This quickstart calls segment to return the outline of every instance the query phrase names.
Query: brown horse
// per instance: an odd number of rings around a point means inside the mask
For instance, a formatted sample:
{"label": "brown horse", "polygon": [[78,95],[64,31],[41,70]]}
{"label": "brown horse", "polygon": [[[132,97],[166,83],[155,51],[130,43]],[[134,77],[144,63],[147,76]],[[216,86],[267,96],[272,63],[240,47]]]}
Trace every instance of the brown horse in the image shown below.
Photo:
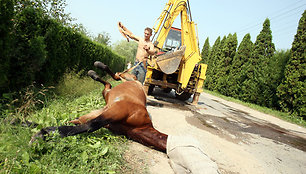
{"label": "brown horse", "polygon": [[57,130],[62,137],[70,136],[86,132],[93,132],[104,126],[114,132],[125,135],[133,140],[148,146],[152,146],[156,149],[161,151],[166,152],[167,139],[168,135],[161,133],[154,128],[146,107],[146,95],[142,85],[140,82],[136,81],[133,75],[126,73],[118,73],[114,74],[107,66],[98,61],[94,63],[96,67],[105,71],[109,74],[116,80],[129,80],[120,84],[113,88],[109,82],[105,81],[98,76],[97,73],[91,70],[87,74],[93,79],[102,83],[105,87],[102,93],[107,105],[104,108],[90,112],[90,113],[71,121],[76,126],[68,126],[50,127],[44,128],[39,132],[33,136],[31,142],[35,140],[37,136],[44,138],[47,133]]}

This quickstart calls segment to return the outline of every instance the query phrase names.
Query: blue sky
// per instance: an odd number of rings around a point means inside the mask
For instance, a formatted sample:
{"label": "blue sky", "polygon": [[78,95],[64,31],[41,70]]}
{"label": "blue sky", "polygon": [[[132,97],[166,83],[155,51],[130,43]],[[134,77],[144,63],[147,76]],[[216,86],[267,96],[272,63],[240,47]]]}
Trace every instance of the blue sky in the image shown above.
{"label": "blue sky", "polygon": [[[193,20],[198,26],[199,41],[201,50],[207,36],[212,47],[218,36],[222,36],[237,32],[238,42],[240,43],[245,34],[250,33],[252,42],[255,42],[257,36],[261,30],[263,22],[266,18],[270,18],[273,41],[277,49],[290,49],[294,36],[296,33],[299,20],[306,7],[306,0],[209,0],[190,0],[191,11]],[[120,21],[130,30],[136,35],[143,37],[143,31],[145,27],[152,27],[164,8],[168,0],[132,0],[128,1],[116,0],[66,0],[67,4],[65,12],[70,13],[71,17],[76,19],[75,23],[82,23],[90,34],[96,36],[100,33],[104,32],[109,33],[111,40],[111,44],[124,39],[117,29],[117,22]],[[175,26],[179,28],[179,16],[175,22]]]}

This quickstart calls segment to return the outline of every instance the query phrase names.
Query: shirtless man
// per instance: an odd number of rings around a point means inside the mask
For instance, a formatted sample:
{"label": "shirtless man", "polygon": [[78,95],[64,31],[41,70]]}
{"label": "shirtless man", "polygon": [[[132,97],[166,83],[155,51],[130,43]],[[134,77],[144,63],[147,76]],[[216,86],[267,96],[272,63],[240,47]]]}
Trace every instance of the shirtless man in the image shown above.
{"label": "shirtless man", "polygon": [[137,77],[138,81],[139,81],[143,84],[147,70],[146,68],[147,62],[146,62],[149,56],[149,55],[153,55],[157,52],[154,50],[154,46],[153,44],[150,40],[150,38],[152,35],[152,29],[147,27],[144,31],[144,38],[143,38],[136,36],[125,28],[120,22],[119,24],[122,29],[122,33],[132,39],[138,42],[138,46],[136,55],[136,59],[134,65],[134,66],[140,62],[141,62],[137,67],[133,69],[132,73]]}

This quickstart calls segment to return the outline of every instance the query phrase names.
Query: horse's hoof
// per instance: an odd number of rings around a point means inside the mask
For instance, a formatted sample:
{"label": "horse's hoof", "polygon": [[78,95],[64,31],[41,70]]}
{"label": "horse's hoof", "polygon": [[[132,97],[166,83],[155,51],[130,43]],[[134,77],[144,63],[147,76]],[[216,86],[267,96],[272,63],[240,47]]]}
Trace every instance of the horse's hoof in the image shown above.
{"label": "horse's hoof", "polygon": [[103,63],[99,61],[96,61],[94,64],[94,66],[103,70],[105,70],[107,67],[108,66]]}
{"label": "horse's hoof", "polygon": [[93,80],[96,80],[100,78],[95,71],[91,70],[90,71],[89,69],[88,74]]}
{"label": "horse's hoof", "polygon": [[46,137],[47,134],[48,136],[50,132],[53,132],[57,130],[57,127],[48,127],[46,128],[41,129],[38,133],[37,133],[32,136],[30,141],[29,144],[29,145],[33,145],[31,144],[37,140],[37,139],[41,139],[45,141]]}

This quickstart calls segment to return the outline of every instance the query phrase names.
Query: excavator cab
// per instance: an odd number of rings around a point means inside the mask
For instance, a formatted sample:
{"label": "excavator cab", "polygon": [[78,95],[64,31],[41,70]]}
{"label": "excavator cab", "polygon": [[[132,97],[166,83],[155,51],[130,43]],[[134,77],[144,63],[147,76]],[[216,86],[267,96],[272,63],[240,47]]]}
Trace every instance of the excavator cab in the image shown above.
{"label": "excavator cab", "polygon": [[171,51],[173,51],[177,49],[181,46],[181,29],[173,27],[172,26],[167,37],[164,44],[162,50],[161,48],[162,52],[160,53]]}

